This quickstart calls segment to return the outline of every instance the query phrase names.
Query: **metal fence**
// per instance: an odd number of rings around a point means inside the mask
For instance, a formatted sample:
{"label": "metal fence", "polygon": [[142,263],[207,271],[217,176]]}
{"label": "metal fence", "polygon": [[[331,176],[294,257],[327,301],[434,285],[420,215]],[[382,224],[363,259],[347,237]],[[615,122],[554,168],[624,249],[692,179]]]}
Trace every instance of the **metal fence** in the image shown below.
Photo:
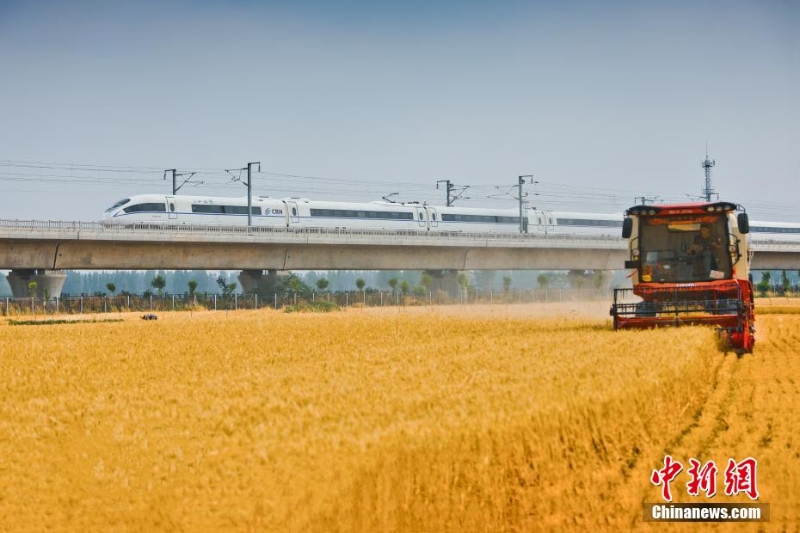
{"label": "metal fence", "polygon": [[387,291],[313,292],[309,294],[294,293],[258,295],[252,294],[194,294],[132,295],[102,296],[66,296],[46,300],[34,298],[0,298],[0,313],[5,316],[41,314],[73,314],[174,311],[205,309],[209,310],[282,309],[288,307],[328,302],[338,307],[370,307],[448,305],[513,304],[581,301],[610,301],[610,291],[594,289],[520,289],[501,291],[470,289],[455,295],[440,291],[415,292]]}

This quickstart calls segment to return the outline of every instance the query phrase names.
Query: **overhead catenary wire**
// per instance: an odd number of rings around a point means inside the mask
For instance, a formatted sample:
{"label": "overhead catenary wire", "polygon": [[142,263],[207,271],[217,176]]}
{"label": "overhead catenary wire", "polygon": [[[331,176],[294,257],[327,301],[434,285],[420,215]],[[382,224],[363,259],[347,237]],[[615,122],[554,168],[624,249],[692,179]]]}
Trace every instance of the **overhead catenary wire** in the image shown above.
{"label": "overhead catenary wire", "polygon": [[[163,191],[163,168],[146,166],[103,165],[53,162],[29,160],[0,160],[0,190],[11,192],[39,192],[28,188],[10,187],[5,185],[35,180],[53,185],[69,184],[71,188],[62,190],[49,186],[48,191],[76,192],[74,186],[91,187],[91,194],[97,194],[98,184],[108,193],[117,192],[123,195]],[[277,197],[290,196],[319,198],[321,194],[335,200],[374,201],[397,189],[401,201],[422,201],[434,204],[442,203],[440,195],[435,189],[435,181],[405,181],[401,184],[377,180],[328,177],[263,169],[255,195]],[[652,190],[639,190],[566,184],[537,178],[536,189],[531,191],[531,206],[540,209],[599,210],[608,211],[621,211],[630,206],[636,196],[658,196],[665,202],[686,202],[685,194],[674,191]],[[230,182],[230,176],[223,169],[181,167],[181,171],[194,173],[203,180],[187,194],[202,195],[208,190],[222,196],[239,196],[245,191],[237,191]],[[499,199],[497,185],[470,185],[470,199],[464,199],[463,206],[501,205],[511,209],[517,200],[508,194]],[[775,202],[748,198],[740,199],[730,197],[746,206],[751,213],[773,214],[785,217],[796,217],[796,207],[793,203]],[[514,187],[509,178],[508,188]],[[493,183],[500,181],[492,177]]]}

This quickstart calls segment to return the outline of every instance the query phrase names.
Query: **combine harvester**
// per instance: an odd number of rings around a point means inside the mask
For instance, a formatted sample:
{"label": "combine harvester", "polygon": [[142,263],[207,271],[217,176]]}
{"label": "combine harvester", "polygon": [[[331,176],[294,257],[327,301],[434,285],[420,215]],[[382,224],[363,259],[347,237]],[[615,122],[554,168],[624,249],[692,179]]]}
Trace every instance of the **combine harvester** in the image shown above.
{"label": "combine harvester", "polygon": [[749,219],[741,206],[726,202],[665,205],[639,205],[626,210],[622,237],[628,239],[630,258],[625,264],[625,269],[635,269],[631,275],[634,288],[614,290],[614,300],[610,313],[613,317],[615,329],[648,328],[657,326],[716,325],[724,343],[739,354],[752,352],[754,344],[754,314],[753,291],[749,273],[751,254],[748,242]]}

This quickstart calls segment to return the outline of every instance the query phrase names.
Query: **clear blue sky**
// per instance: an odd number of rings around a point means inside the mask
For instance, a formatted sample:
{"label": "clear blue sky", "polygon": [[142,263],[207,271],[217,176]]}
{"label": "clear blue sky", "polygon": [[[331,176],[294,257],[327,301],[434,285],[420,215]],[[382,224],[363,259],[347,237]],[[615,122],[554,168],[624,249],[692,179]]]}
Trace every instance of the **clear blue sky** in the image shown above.
{"label": "clear blue sky", "polygon": [[256,194],[371,201],[396,191],[400,199],[442,202],[445,194],[435,188],[437,179],[471,186],[463,205],[516,205],[506,193],[519,174],[534,174],[539,184],[529,189],[531,204],[543,208],[619,213],[640,194],[678,201],[701,191],[706,141],[715,160],[714,183],[722,198],[742,202],[757,219],[800,220],[800,3],[791,1],[562,2],[372,1],[304,2],[0,2],[0,218],[96,219],[112,201],[135,193],[169,191],[162,169],[201,170],[182,193],[243,196],[244,186],[228,182],[221,170],[261,160],[263,173],[255,176]]}

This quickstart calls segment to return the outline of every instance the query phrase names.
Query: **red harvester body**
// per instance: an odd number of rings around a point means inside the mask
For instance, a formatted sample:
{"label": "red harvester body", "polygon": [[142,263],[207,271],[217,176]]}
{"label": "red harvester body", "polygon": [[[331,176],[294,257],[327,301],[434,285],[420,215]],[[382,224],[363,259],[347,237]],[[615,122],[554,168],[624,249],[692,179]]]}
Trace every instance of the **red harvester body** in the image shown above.
{"label": "red harvester body", "polygon": [[752,284],[749,277],[750,252],[748,242],[749,222],[741,206],[726,202],[665,205],[641,205],[627,210],[623,228],[623,237],[628,238],[630,258],[624,266],[631,269],[632,289],[615,289],[611,311],[615,329],[648,328],[657,326],[712,325],[718,328],[732,348],[739,353],[752,352],[754,344],[754,310]]}

